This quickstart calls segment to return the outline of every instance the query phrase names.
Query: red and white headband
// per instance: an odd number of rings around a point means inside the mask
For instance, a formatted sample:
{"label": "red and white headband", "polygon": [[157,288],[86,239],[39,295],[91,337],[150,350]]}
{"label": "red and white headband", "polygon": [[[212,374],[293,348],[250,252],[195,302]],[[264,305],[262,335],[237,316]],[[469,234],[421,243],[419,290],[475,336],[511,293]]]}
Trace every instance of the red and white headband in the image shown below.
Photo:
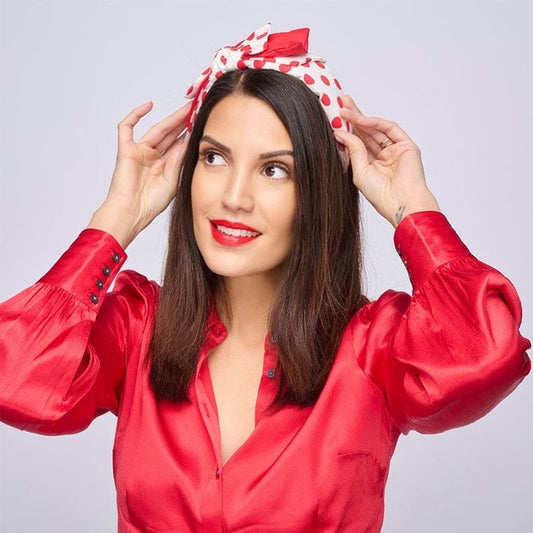
{"label": "red and white headband", "polygon": [[[343,106],[342,98],[343,92],[340,84],[322,58],[308,54],[308,42],[309,28],[303,28],[281,33],[271,33],[271,24],[269,23],[253,32],[249,37],[233,46],[226,46],[216,52],[211,66],[207,68],[187,91],[185,96],[194,101],[187,119],[187,126],[190,131],[200,108],[208,92],[216,80],[226,72],[245,69],[273,69],[293,76],[301,80],[318,96],[333,129],[343,129],[351,131],[350,125],[338,113]],[[345,169],[349,162],[348,152],[343,145],[337,144]]]}

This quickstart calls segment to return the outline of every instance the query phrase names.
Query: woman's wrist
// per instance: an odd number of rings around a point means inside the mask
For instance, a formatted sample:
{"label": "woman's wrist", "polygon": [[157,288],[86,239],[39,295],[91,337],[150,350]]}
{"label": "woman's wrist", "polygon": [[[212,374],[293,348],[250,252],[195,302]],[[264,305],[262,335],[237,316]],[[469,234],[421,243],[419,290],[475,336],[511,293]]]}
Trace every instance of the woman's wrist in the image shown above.
{"label": "woman's wrist", "polygon": [[428,189],[422,194],[418,194],[403,201],[399,201],[393,216],[388,218],[392,225],[396,228],[405,217],[416,212],[427,211],[435,211],[440,212],[440,208],[433,194]]}
{"label": "woman's wrist", "polygon": [[143,224],[138,216],[134,213],[125,209],[114,206],[104,202],[94,213],[87,227],[93,229],[97,229],[108,233],[114,237],[124,250],[146,226],[148,224]]}

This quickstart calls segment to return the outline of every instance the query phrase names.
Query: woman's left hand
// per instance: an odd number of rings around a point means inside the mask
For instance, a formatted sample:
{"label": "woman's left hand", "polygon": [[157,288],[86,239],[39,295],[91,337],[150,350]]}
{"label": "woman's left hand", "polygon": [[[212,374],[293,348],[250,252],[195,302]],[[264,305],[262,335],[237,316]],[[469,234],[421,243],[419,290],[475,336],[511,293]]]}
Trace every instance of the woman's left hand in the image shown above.
{"label": "woman's left hand", "polygon": [[346,146],[349,151],[352,167],[354,184],[374,207],[377,211],[396,227],[405,216],[413,212],[430,210],[439,212],[439,207],[434,197],[426,185],[420,152],[417,146],[397,124],[377,117],[367,117],[358,109],[351,97],[347,96],[343,98],[345,106],[341,111],[341,116],[353,126],[355,133],[338,130],[334,132],[337,140]]}

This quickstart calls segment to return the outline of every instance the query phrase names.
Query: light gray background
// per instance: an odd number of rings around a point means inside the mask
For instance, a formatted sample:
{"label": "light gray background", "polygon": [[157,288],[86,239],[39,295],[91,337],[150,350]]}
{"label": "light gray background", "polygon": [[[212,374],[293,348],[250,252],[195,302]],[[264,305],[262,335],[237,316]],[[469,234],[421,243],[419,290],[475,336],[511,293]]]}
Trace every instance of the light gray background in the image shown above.
{"label": "light gray background", "polygon": [[[523,334],[532,335],[533,297],[531,231],[533,226],[532,185],[533,5],[529,2],[393,2],[324,1],[212,2],[116,1],[3,1],[1,5],[1,127],[0,298],[6,298],[39,278],[80,231],[104,197],[114,163],[116,123],[134,106],[153,98],[156,108],[138,131],[182,105],[184,91],[209,62],[216,47],[236,42],[269,20],[276,32],[309,25],[311,52],[324,56],[365,112],[394,119],[406,129],[422,148],[428,182],[448,217],[476,256],[505,272],[516,284],[524,304]],[[401,439],[392,464],[386,499],[385,532],[532,532],[533,468],[533,393],[530,379],[484,419],[469,427],[435,436],[410,435]],[[81,435],[47,438],[1,426],[0,528],[3,533],[42,532],[113,532],[116,519],[111,463],[114,417],[106,414]],[[367,293],[374,298],[387,288],[408,289],[407,277],[391,245],[392,229],[368,209],[366,219]],[[159,280],[165,243],[166,219],[162,216],[130,247],[128,266]]]}

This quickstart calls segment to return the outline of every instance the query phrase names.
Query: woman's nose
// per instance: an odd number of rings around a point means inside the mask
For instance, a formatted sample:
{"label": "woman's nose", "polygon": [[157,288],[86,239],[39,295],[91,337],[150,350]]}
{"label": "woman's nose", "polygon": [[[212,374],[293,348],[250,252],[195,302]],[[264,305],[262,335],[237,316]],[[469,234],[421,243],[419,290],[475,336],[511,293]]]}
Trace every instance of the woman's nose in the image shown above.
{"label": "woman's nose", "polygon": [[223,205],[228,209],[232,211],[252,211],[254,206],[253,185],[250,170],[243,169],[236,169],[228,173],[228,177],[226,182],[222,200]]}

